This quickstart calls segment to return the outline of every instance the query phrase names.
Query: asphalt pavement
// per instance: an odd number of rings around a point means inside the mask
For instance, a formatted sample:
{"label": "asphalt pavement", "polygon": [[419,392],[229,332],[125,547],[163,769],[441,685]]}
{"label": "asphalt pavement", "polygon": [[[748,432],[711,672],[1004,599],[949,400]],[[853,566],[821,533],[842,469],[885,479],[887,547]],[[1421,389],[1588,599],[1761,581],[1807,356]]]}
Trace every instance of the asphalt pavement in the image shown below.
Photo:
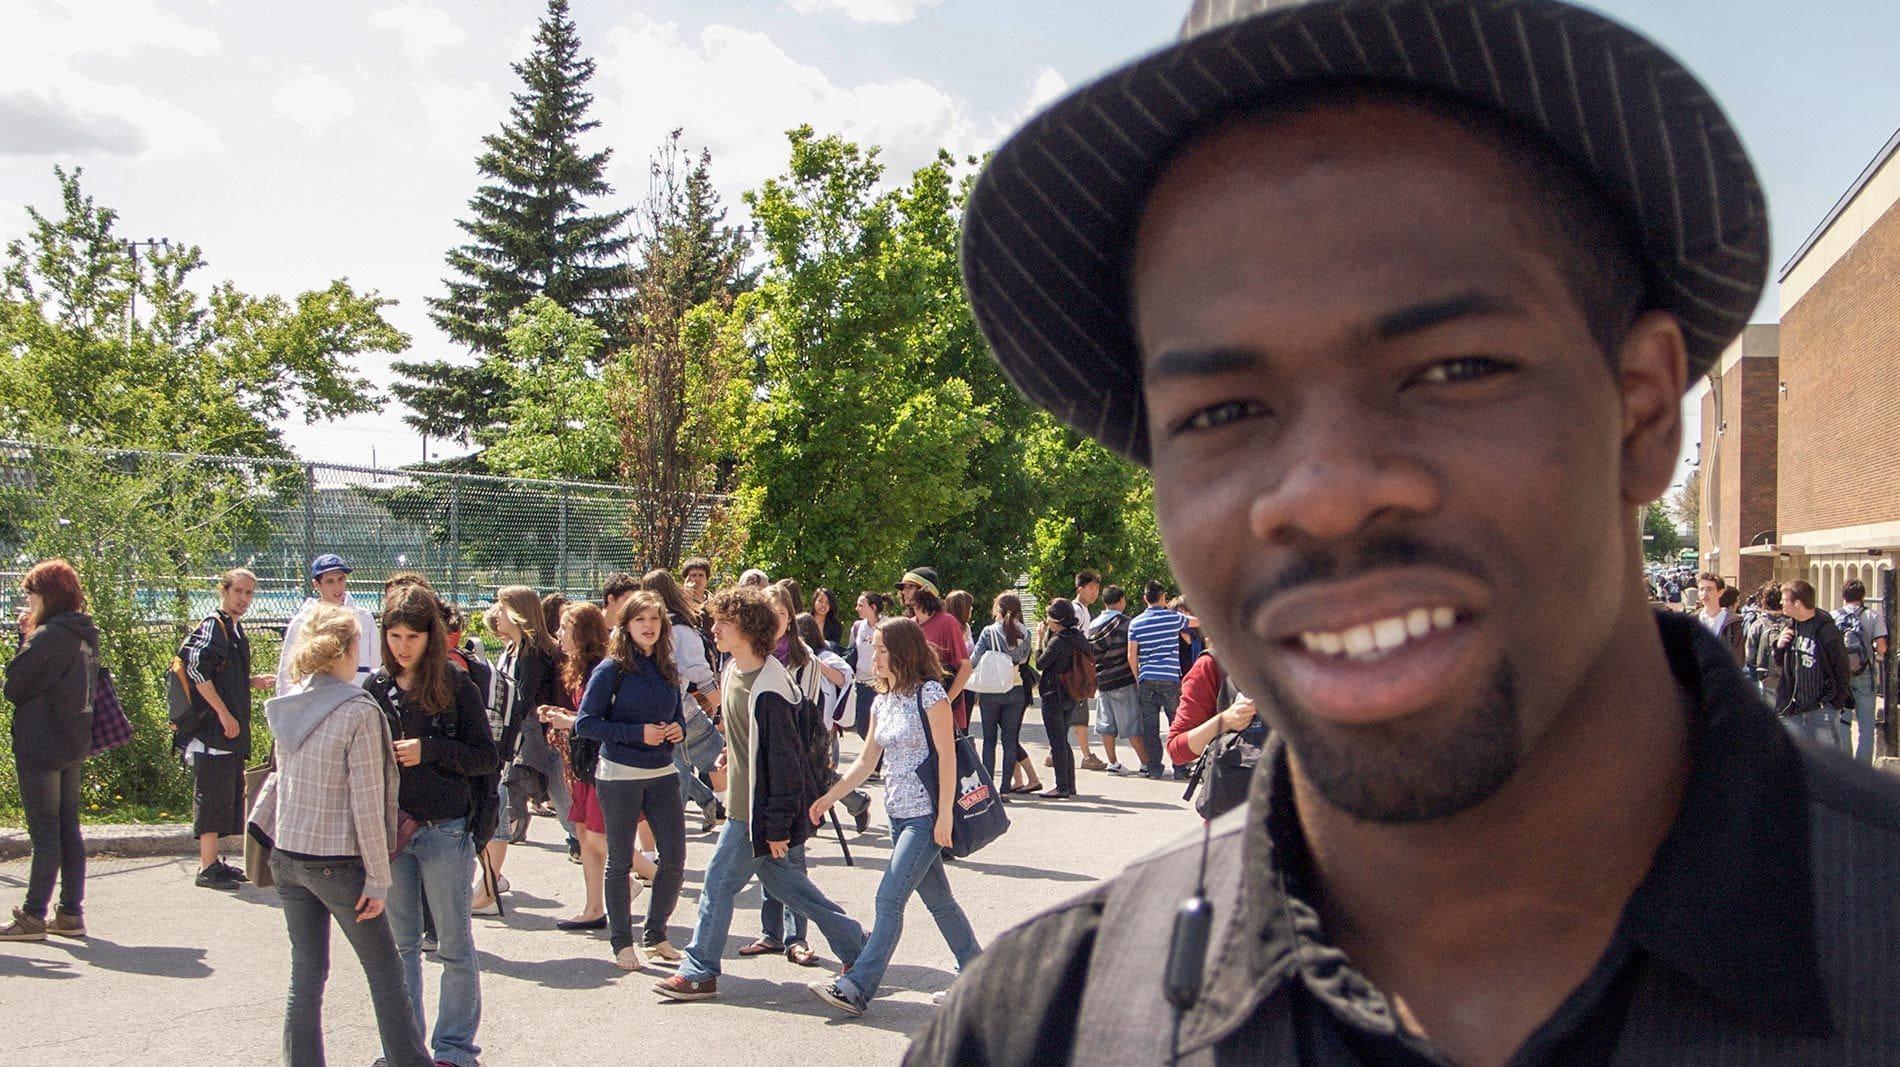
{"label": "asphalt pavement", "polygon": [[[582,897],[581,870],[567,861],[558,823],[539,817],[526,844],[510,850],[505,872],[513,886],[508,917],[474,919],[483,976],[482,1062],[491,1065],[541,1064],[654,1055],[669,1063],[895,1063],[934,1010],[931,997],[954,980],[954,961],[921,902],[914,899],[883,992],[864,1017],[849,1021],[813,998],[804,986],[837,970],[836,960],[822,954],[820,968],[802,968],[779,956],[740,960],[731,953],[759,933],[756,882],[739,899],[718,1000],[691,1004],[664,1003],[649,990],[667,971],[619,972],[603,934],[559,933],[553,922],[578,911]],[[194,887],[195,860],[169,857],[95,857],[90,866],[86,907],[90,939],[0,946],[0,1061],[11,1065],[253,1063],[278,1060],[288,971],[288,944],[274,889],[221,893]],[[1080,892],[1198,825],[1178,783],[1081,771],[1078,799],[1013,803],[1011,832],[978,855],[951,865],[951,884],[982,941]],[[845,832],[856,865],[847,867],[834,837],[813,840],[809,858],[816,883],[869,928],[876,885],[889,857],[890,839],[874,785],[875,818],[863,835]],[[325,1024],[329,1063],[367,1066],[379,1053],[366,984],[346,941],[333,935]],[[690,811],[686,888],[671,928],[677,946],[690,940],[698,889],[714,838],[696,833],[696,814]],[[0,861],[0,906],[14,907],[23,891],[26,860]],[[439,968],[424,962],[431,1021]],[[1041,764],[1040,730],[1023,740]],[[634,900],[636,923],[648,895]]]}

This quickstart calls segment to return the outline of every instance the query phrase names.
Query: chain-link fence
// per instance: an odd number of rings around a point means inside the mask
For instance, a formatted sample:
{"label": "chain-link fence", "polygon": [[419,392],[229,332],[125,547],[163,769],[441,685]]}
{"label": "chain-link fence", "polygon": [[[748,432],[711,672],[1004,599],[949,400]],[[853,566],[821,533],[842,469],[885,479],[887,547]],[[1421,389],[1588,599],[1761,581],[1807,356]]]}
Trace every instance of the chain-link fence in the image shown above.
{"label": "chain-link fence", "polygon": [[[463,604],[487,603],[499,585],[519,584],[580,598],[595,597],[606,575],[678,562],[640,559],[633,530],[635,491],[620,486],[238,457],[122,450],[102,451],[0,439],[0,605],[9,621],[18,614],[19,572],[64,539],[114,555],[137,592],[139,614],[152,621],[203,617],[215,604],[214,576],[229,567],[246,566],[258,575],[259,595],[248,618],[262,626],[287,620],[308,592],[307,565],[318,554],[338,553],[355,569],[350,586],[359,600],[376,603],[385,577],[400,569],[422,572],[446,599]],[[689,510],[686,545],[697,544],[721,499],[701,498]]]}

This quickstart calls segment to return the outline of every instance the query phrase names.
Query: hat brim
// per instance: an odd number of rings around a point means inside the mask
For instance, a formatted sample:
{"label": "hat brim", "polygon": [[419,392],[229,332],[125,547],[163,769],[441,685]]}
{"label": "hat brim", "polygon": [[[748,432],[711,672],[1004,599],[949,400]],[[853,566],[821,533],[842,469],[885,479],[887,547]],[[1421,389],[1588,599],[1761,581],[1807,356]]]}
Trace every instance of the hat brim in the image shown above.
{"label": "hat brim", "polygon": [[1125,271],[1136,221],[1159,169],[1184,140],[1216,119],[1292,86],[1345,78],[1418,85],[1515,118],[1574,160],[1634,222],[1646,259],[1653,305],[1676,315],[1686,339],[1690,382],[1705,372],[1747,323],[1765,286],[1769,263],[1766,207],[1756,173],[1737,134],[1708,90],[1679,62],[1647,38],[1601,15],[1554,0],[1317,0],[1267,11],[1205,31],[1136,61],[1054,103],[1003,144],[987,163],[966,209],[962,250],[964,282],[975,317],[1006,375],[1024,394],[1070,426],[1136,463],[1150,461],[1139,355],[1128,311]]}

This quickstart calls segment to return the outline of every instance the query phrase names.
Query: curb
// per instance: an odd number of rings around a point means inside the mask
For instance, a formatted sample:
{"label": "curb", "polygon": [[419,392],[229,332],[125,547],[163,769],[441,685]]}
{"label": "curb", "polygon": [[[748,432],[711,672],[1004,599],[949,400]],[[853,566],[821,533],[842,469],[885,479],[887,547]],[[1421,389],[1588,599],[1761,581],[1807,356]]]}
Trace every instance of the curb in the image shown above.
{"label": "curb", "polygon": [[[196,856],[198,845],[189,823],[167,823],[163,824],[100,824],[81,827],[87,856],[145,857]],[[31,841],[24,829],[0,829],[0,861],[22,860],[31,856]],[[240,835],[223,838],[224,843],[242,842]]]}

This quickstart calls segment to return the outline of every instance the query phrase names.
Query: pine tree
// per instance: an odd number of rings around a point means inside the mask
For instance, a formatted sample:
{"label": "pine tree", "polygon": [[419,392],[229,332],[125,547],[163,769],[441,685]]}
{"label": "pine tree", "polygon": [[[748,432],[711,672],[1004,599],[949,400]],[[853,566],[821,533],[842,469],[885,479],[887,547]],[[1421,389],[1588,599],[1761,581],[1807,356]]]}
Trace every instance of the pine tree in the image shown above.
{"label": "pine tree", "polygon": [[586,117],[594,96],[585,87],[595,72],[595,60],[581,56],[581,43],[566,0],[549,0],[530,57],[512,67],[524,84],[499,131],[484,138],[486,149],[476,163],[485,180],[468,204],[473,216],[458,223],[472,240],[448,252],[447,296],[429,299],[432,320],[453,340],[470,348],[479,360],[474,366],[443,361],[396,365],[406,380],[393,389],[417,414],[407,420],[419,430],[467,441],[494,424],[507,399],[504,370],[496,361],[508,359],[506,337],[511,314],[542,295],[614,336],[615,304],[628,285],[625,259],[633,240],[625,225],[632,209],[596,213],[587,201],[613,193],[605,175],[612,150],[584,153],[579,139],[600,124]]}

